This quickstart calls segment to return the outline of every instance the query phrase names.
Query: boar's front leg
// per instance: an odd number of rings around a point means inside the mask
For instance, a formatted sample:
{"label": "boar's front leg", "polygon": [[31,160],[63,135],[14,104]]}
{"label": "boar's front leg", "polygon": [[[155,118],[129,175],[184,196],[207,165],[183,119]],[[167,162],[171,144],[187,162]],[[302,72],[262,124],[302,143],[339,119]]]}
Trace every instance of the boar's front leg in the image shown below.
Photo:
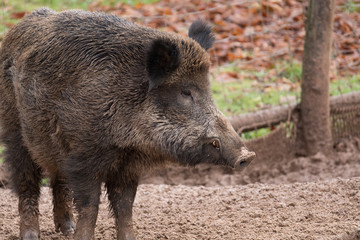
{"label": "boar's front leg", "polygon": [[101,185],[98,185],[94,182],[89,182],[89,186],[92,186],[93,188],[91,191],[90,188],[88,193],[84,193],[80,196],[78,191],[74,190],[75,202],[76,207],[78,211],[78,220],[76,226],[76,230],[74,236],[74,240],[89,240],[94,239],[94,232],[98,213],[100,193]]}
{"label": "boar's front leg", "polygon": [[86,154],[78,153],[65,161],[64,168],[65,176],[73,193],[74,201],[78,214],[78,219],[76,224],[76,228],[74,236],[74,240],[89,240],[94,239],[94,233],[98,212],[101,189],[101,180],[98,179],[96,166],[99,161],[96,155],[88,158]]}
{"label": "boar's front leg", "polygon": [[135,236],[133,232],[132,211],[133,204],[135,197],[137,189],[138,183],[138,178],[134,177],[131,179],[123,180],[126,175],[120,176],[110,176],[106,182],[106,186],[111,207],[115,218],[117,231],[117,240],[135,240]]}

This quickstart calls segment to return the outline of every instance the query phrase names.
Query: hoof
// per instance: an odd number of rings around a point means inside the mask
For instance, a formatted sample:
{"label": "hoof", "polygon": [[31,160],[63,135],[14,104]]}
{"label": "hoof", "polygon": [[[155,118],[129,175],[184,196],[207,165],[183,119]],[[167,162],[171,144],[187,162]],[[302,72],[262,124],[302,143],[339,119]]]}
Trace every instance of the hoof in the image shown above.
{"label": "hoof", "polygon": [[23,240],[36,240],[40,239],[39,236],[39,232],[34,230],[28,230],[22,235],[24,236],[20,238]]}
{"label": "hoof", "polygon": [[60,224],[56,224],[56,231],[59,232],[61,231],[65,236],[73,235],[74,234],[76,229],[76,225],[74,221],[70,220],[68,220]]}

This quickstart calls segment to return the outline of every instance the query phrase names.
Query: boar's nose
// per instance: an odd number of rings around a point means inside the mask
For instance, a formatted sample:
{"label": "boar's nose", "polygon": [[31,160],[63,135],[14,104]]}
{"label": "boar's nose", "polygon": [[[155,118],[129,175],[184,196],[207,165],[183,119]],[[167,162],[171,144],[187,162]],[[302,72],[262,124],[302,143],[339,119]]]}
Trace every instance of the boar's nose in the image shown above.
{"label": "boar's nose", "polygon": [[233,167],[237,170],[239,171],[244,169],[244,168],[250,164],[250,163],[256,156],[255,152],[250,151],[245,148],[246,147],[241,147],[241,149],[240,156],[237,158]]}

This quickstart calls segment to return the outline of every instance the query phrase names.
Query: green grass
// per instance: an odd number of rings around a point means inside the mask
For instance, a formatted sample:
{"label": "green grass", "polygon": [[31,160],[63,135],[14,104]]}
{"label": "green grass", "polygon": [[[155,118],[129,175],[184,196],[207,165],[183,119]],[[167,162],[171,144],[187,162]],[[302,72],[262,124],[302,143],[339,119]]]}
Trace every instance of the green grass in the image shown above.
{"label": "green grass", "polygon": [[280,100],[285,98],[291,96],[295,97],[299,95],[299,92],[291,92],[284,90],[280,90],[276,87],[270,88],[265,85],[258,87],[254,88],[251,84],[253,80],[245,80],[238,82],[232,82],[223,84],[213,79],[212,84],[213,96],[216,103],[223,113],[228,116],[238,114],[249,112],[268,106],[280,105]]}
{"label": "green grass", "polygon": [[5,148],[1,145],[0,146],[0,164],[3,163],[4,159],[2,156],[2,154]]}
{"label": "green grass", "polygon": [[[211,78],[212,89],[215,102],[223,113],[228,116],[254,111],[262,108],[289,103],[286,99],[290,99],[293,101],[300,98],[301,63],[294,61],[290,64],[280,60],[273,69],[271,69],[260,71],[245,71],[243,79],[224,82],[220,79]],[[242,70],[233,63],[218,67],[216,75],[217,76],[222,72],[242,72]]]}
{"label": "green grass", "polygon": [[41,183],[42,186],[48,186],[50,184],[50,180],[47,178],[42,178]]}
{"label": "green grass", "polygon": [[300,82],[302,73],[302,66],[300,62],[295,60],[291,60],[293,61],[280,61],[276,63],[275,67],[277,74],[279,77],[283,77],[290,80],[292,82]]}
{"label": "green grass", "polygon": [[360,5],[359,1],[354,1],[348,0],[346,3],[341,6],[341,7],[345,12],[349,13],[353,13],[360,12]]}
{"label": "green grass", "polygon": [[339,95],[356,91],[360,91],[360,74],[356,74],[356,75],[349,76],[344,78],[341,78],[335,81],[330,82],[330,94],[331,96],[335,96]]}
{"label": "green grass", "polygon": [[271,132],[269,128],[262,128],[260,129],[259,129],[251,131],[241,133],[241,138],[248,140],[254,139],[264,136],[269,133]]}

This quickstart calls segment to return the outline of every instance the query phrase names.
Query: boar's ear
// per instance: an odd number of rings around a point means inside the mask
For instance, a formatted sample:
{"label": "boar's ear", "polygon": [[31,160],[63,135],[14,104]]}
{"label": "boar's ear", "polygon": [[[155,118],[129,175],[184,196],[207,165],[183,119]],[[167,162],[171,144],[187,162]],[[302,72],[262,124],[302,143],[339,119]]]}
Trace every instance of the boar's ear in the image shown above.
{"label": "boar's ear", "polygon": [[177,45],[168,39],[156,39],[151,43],[149,48],[147,52],[147,57],[146,61],[149,80],[149,93],[153,89],[158,87],[165,78],[169,76],[172,72],[176,70],[180,64],[180,52]]}
{"label": "boar's ear", "polygon": [[215,39],[215,37],[210,26],[207,23],[200,20],[197,20],[191,24],[188,34],[189,37],[193,39],[201,45],[206,51],[213,46]]}

